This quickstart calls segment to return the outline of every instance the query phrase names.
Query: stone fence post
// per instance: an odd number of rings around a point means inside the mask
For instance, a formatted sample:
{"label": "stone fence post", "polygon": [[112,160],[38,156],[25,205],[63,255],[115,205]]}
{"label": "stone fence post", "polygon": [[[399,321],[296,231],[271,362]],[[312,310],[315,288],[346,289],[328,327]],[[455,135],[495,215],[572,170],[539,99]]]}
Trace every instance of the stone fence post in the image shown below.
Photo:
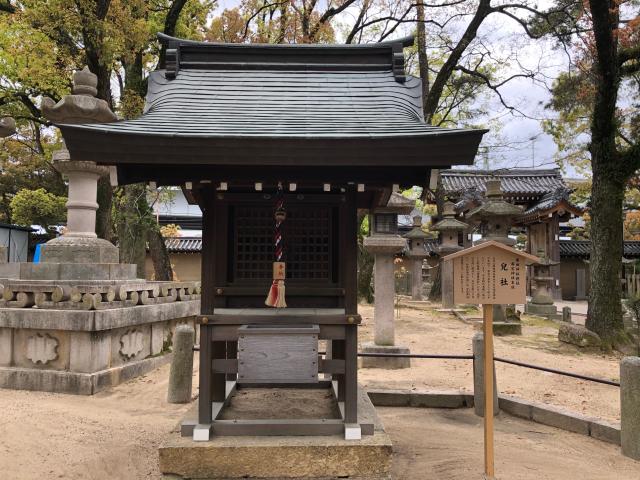
{"label": "stone fence post", "polygon": [[192,326],[184,324],[176,327],[173,339],[173,356],[171,365],[167,401],[170,403],[187,403],[191,401],[193,368],[193,349],[195,338],[195,332]]}
{"label": "stone fence post", "polygon": [[[473,363],[474,387],[474,406],[475,414],[484,418],[485,403],[484,396],[484,350],[483,333],[476,333],[473,338],[473,354],[474,358]],[[493,401],[494,416],[499,413],[499,409],[496,378],[495,371],[495,362],[493,371],[494,379],[493,385],[494,389],[494,403]]]}
{"label": "stone fence post", "polygon": [[620,365],[620,384],[621,406],[621,441],[622,453],[627,456],[636,460],[640,460],[640,357],[624,357]]}

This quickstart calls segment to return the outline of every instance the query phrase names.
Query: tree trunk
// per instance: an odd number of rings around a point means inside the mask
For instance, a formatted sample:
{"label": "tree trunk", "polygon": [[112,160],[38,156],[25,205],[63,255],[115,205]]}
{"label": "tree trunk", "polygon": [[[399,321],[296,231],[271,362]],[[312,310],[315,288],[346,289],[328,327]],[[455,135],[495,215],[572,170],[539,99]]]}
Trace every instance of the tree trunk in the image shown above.
{"label": "tree trunk", "polygon": [[101,177],[98,182],[97,197],[98,209],[96,213],[96,233],[98,237],[109,241],[113,240],[112,212],[113,190],[111,186],[109,177]]}
{"label": "tree trunk", "polygon": [[621,162],[616,149],[616,106],[620,77],[617,50],[617,39],[614,33],[618,24],[617,4],[613,1],[591,0],[590,5],[597,56],[594,66],[596,82],[596,93],[591,121],[591,136],[590,149],[592,170],[591,214],[590,295],[586,326],[601,336],[605,350],[612,347],[623,331],[621,300],[621,262],[623,254],[623,202],[625,185],[634,170]]}
{"label": "tree trunk", "polygon": [[373,303],[373,290],[372,281],[374,265],[374,257],[364,249],[363,244],[364,237],[366,233],[363,229],[363,223],[367,215],[363,213],[358,213],[358,223],[359,227],[358,234],[358,254],[357,263],[358,273],[357,277],[358,287],[358,297],[369,303]]}
{"label": "tree trunk", "polygon": [[621,301],[621,261],[623,254],[623,214],[622,210],[624,183],[607,177],[598,173],[596,168],[593,175],[591,221],[590,289],[588,313],[586,324],[587,328],[597,333],[602,339],[606,349],[611,348],[623,328]]}
{"label": "tree trunk", "polygon": [[427,115],[426,104],[426,100],[429,93],[430,84],[428,63],[428,59],[426,51],[426,39],[425,16],[424,5],[422,0],[418,0],[416,7],[417,9],[417,46],[418,50],[419,72],[422,84],[422,92],[423,108],[425,119]]}
{"label": "tree trunk", "polygon": [[[178,20],[187,0],[174,0],[172,3],[165,19],[164,29],[163,33],[170,36],[175,36],[175,32]],[[165,68],[166,58],[166,45],[162,43],[159,57],[158,68],[160,69]]]}
{"label": "tree trunk", "polygon": [[169,256],[164,239],[161,234],[160,231],[156,223],[156,228],[150,227],[147,232],[147,238],[150,256],[154,267],[155,276],[155,280],[162,281],[169,281],[173,280],[173,271]]}
{"label": "tree trunk", "polygon": [[145,211],[151,210],[147,202],[146,191],[146,186],[142,183],[123,186],[121,193],[118,197],[118,201],[116,205],[117,212],[117,229],[120,252],[120,262],[137,264],[137,278],[145,278],[146,243],[148,226],[144,224],[146,219]]}
{"label": "tree trunk", "polygon": [[358,257],[358,297],[364,300],[368,303],[372,303],[374,299],[372,281],[374,265],[374,256],[372,255],[363,248],[362,244],[359,244]]}
{"label": "tree trunk", "polygon": [[490,0],[480,0],[476,12],[458,42],[454,47],[443,65],[436,76],[427,97],[424,105],[425,119],[426,123],[431,123],[433,117],[437,110],[442,94],[451,75],[470,43],[476,38],[478,30],[486,17],[492,12]]}
{"label": "tree trunk", "polygon": [[[131,254],[131,263],[138,263],[138,276],[145,276],[144,264],[146,256],[146,246],[148,241],[149,252],[154,268],[154,279],[159,280],[173,280],[173,273],[170,260],[164,239],[161,235],[152,210],[147,201],[146,188],[144,184],[125,186],[125,196],[133,196],[122,204],[123,221],[132,223],[127,229],[132,237],[130,247],[137,250]],[[146,83],[143,77],[143,54],[140,50],[134,54],[132,63],[123,63],[125,70],[125,96],[123,100],[127,114],[131,117],[137,117],[141,112],[142,100],[146,90]],[[171,7],[179,8],[171,14],[175,16],[171,22],[176,22],[184,3],[177,0]],[[124,224],[120,228],[125,229]],[[174,23],[172,28],[176,28]]]}

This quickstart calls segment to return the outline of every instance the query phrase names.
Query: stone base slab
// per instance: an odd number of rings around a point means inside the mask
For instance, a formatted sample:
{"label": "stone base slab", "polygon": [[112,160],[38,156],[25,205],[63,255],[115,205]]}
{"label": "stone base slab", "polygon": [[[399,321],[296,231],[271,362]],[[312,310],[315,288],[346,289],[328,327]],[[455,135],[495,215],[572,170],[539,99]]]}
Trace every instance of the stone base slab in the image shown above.
{"label": "stone base slab", "polygon": [[149,372],[169,362],[173,354],[167,353],[158,356],[149,358],[93,373],[81,373],[68,371],[45,370],[11,367],[0,367],[0,388],[86,395],[91,395],[108,388]]}
{"label": "stone base slab", "polygon": [[495,336],[522,335],[522,326],[520,322],[494,322],[493,325],[493,329]]}
{"label": "stone base slab", "polygon": [[[410,368],[411,365],[410,358],[368,357],[362,357],[360,360],[362,368],[402,369],[405,368]],[[365,353],[403,354],[410,354],[409,348],[398,346],[381,346],[370,343],[363,345],[362,352]]]}
{"label": "stone base slab", "polygon": [[35,263],[30,262],[14,263],[8,263],[0,264],[0,279],[29,280],[86,280],[90,281],[101,280],[135,280],[137,275],[136,270],[137,266],[134,264],[121,264],[116,262],[106,263]]}
{"label": "stone base slab", "polygon": [[0,388],[35,390],[89,395],[147,372],[168,360],[174,331],[179,323],[195,324],[195,317],[200,311],[200,301],[181,301],[172,303],[97,311],[47,310],[34,308],[12,309],[0,309]]}
{"label": "stone base slab", "polygon": [[195,442],[191,439],[183,437],[176,430],[159,450],[159,467],[165,478],[190,479],[230,479],[234,478],[293,479],[328,479],[341,478],[379,480],[390,479],[392,445],[389,436],[383,431],[377,431],[371,436],[363,436],[361,440],[344,440],[342,435],[331,436],[259,437],[246,436],[240,437],[215,437],[209,442]]}
{"label": "stone base slab", "polygon": [[536,304],[529,302],[525,304],[525,313],[535,315],[546,317],[556,320],[562,320],[562,314],[558,313],[556,305],[540,304]]}
{"label": "stone base slab", "polygon": [[119,263],[119,249],[106,240],[98,238],[86,237],[76,237],[67,235],[63,235],[49,241],[41,246],[41,261],[47,263],[63,263],[82,264],[105,263]]}

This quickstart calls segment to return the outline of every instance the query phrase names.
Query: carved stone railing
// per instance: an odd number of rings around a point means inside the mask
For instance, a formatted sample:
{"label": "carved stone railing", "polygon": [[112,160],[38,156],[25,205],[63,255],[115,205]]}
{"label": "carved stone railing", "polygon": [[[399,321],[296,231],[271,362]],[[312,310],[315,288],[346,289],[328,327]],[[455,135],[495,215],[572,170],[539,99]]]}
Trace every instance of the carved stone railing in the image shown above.
{"label": "carved stone railing", "polygon": [[69,310],[99,310],[132,307],[138,305],[151,305],[200,299],[201,286],[199,282],[170,282],[110,281],[54,281],[2,280],[0,284],[1,296],[0,307],[13,308],[31,308]]}

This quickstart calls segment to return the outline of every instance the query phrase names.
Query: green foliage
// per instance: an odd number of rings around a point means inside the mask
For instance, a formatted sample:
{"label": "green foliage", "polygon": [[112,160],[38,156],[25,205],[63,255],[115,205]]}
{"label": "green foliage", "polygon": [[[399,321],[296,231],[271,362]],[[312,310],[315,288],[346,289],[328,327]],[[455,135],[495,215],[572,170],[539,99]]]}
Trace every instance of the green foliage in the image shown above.
{"label": "green foliage", "polygon": [[46,191],[43,187],[35,190],[22,189],[13,197],[10,204],[13,221],[18,224],[26,226],[35,225],[39,225],[47,229],[64,222],[66,218],[66,197],[56,195]]}
{"label": "green foliage", "polygon": [[557,118],[544,120],[542,124],[543,130],[553,138],[558,148],[556,159],[560,165],[570,165],[582,175],[589,175],[591,171],[590,158],[588,151],[588,143],[590,128],[590,118],[593,107],[593,87],[584,74],[564,72],[560,74],[553,84],[551,101],[545,107],[557,112]]}

